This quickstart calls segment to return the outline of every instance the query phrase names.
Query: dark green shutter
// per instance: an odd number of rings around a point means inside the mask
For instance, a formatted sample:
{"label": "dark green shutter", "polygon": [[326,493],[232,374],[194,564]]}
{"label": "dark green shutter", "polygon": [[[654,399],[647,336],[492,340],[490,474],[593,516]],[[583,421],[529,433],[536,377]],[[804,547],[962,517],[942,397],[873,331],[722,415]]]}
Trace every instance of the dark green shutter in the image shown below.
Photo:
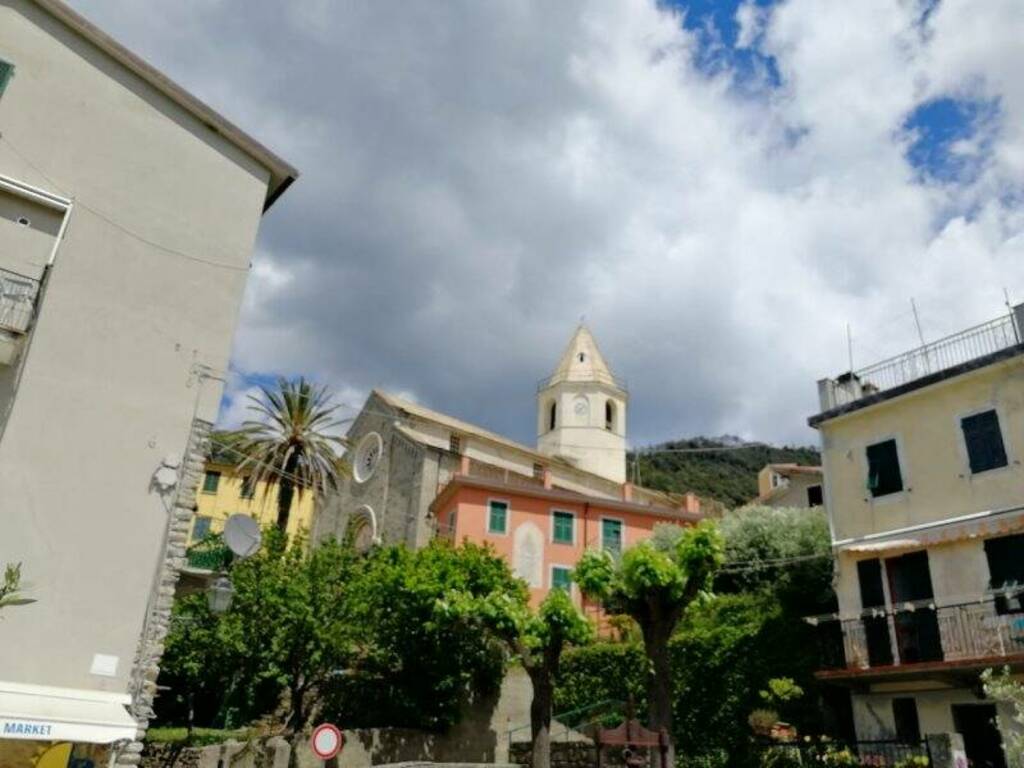
{"label": "dark green shutter", "polygon": [[14,65],[6,61],[0,60],[0,95],[2,95],[14,72]]}

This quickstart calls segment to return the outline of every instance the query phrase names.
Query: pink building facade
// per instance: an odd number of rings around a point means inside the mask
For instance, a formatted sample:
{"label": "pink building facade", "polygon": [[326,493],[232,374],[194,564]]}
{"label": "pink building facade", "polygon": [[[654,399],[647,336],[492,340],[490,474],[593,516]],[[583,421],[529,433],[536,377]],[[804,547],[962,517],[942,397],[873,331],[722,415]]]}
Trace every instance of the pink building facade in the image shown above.
{"label": "pink building facade", "polygon": [[587,605],[571,580],[571,571],[587,549],[603,549],[619,552],[651,536],[655,525],[661,523],[689,526],[702,519],[697,498],[687,494],[680,509],[638,503],[630,500],[632,487],[627,483],[623,485],[623,499],[619,500],[589,496],[556,488],[519,485],[458,473],[437,496],[431,507],[436,517],[438,534],[455,542],[469,541],[489,544],[530,587],[531,603],[537,605],[553,587],[569,589],[577,604],[591,612],[596,612],[595,606]]}

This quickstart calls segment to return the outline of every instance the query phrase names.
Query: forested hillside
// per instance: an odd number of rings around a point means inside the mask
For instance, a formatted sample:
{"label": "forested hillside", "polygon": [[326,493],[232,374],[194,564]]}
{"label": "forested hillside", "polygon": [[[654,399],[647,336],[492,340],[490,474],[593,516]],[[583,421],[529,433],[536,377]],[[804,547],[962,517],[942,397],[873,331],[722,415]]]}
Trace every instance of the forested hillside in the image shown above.
{"label": "forested hillside", "polygon": [[[628,463],[629,477],[647,487],[670,492],[693,492],[700,496],[713,498],[728,507],[734,507],[751,500],[757,495],[757,473],[766,463],[795,463],[814,466],[821,462],[818,450],[812,447],[775,447],[759,443],[747,445],[737,438],[725,436],[717,438],[698,437],[671,442],[639,449],[638,467],[635,453],[630,453]],[[663,451],[697,448],[730,449],[704,452],[669,453]]]}

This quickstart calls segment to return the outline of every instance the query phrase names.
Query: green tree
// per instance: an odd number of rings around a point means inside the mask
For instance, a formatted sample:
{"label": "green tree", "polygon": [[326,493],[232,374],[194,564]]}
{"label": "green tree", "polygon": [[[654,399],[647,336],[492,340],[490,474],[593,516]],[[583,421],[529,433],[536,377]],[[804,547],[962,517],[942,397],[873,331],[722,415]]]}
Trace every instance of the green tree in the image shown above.
{"label": "green tree", "polygon": [[276,390],[261,386],[260,396],[250,396],[250,408],[257,417],[248,421],[228,440],[238,460],[237,467],[240,472],[249,471],[253,484],[264,483],[265,490],[277,487],[277,526],[282,531],[286,531],[294,496],[309,492],[320,495],[337,486],[341,472],[337,450],[344,445],[343,439],[331,433],[342,423],[333,416],[338,406],[331,404],[332,396],[326,388],[313,385],[303,377],[293,381],[280,378]]}
{"label": "green tree", "polygon": [[356,641],[348,617],[348,595],[355,571],[356,554],[330,539],[309,550],[300,536],[288,544],[279,530],[273,529],[265,535],[264,546],[256,556],[236,562],[230,571],[235,593],[231,608],[220,619],[219,636],[234,661],[246,672],[239,693],[247,699],[266,700],[265,692],[277,686],[285,692],[288,706],[286,726],[291,733],[300,733],[308,723],[315,694],[335,677],[349,662]]}
{"label": "green tree", "polygon": [[533,768],[550,768],[550,733],[555,681],[563,652],[570,645],[582,645],[592,638],[592,627],[575,605],[567,591],[560,589],[552,589],[536,611],[525,613],[519,623],[518,631],[513,640],[513,646],[531,681],[533,690],[530,710],[531,724],[531,763]]}
{"label": "green tree", "polygon": [[21,593],[22,586],[21,579],[21,563],[15,564],[6,564],[3,581],[0,585],[0,608],[10,607],[30,604],[37,601],[31,598],[24,597]]}
{"label": "green tree", "polygon": [[356,645],[348,670],[326,691],[325,712],[353,727],[395,726],[443,730],[457,721],[464,706],[497,691],[504,674],[507,654],[506,640],[515,630],[516,617],[526,600],[525,585],[513,576],[507,564],[488,547],[468,543],[457,546],[437,540],[416,552],[400,547],[383,547],[367,557],[349,594],[348,620],[357,630]]}
{"label": "green tree", "polygon": [[835,597],[832,585],[833,571],[831,540],[826,513],[820,508],[788,508],[746,507],[726,514],[720,522],[720,529],[725,541],[726,562],[731,564],[715,577],[715,593],[728,593],[769,591],[797,617],[836,610]]}
{"label": "green tree", "polygon": [[1009,722],[1001,715],[997,715],[997,723],[1003,736],[1007,761],[1009,766],[1024,766],[1024,685],[1012,678],[1008,669],[1004,669],[1000,674],[990,669],[984,672],[981,678],[986,696],[993,700],[1007,705],[1013,708],[1013,715]]}
{"label": "green tree", "polygon": [[585,594],[600,600],[606,611],[630,615],[640,627],[649,664],[647,688],[649,727],[655,730],[663,729],[672,734],[672,672],[668,644],[686,608],[709,589],[714,575],[723,561],[724,551],[721,535],[713,521],[706,520],[693,527],[679,530],[676,536],[662,535],[627,549],[617,562],[608,552],[591,551],[584,554],[576,568],[575,579]]}
{"label": "green tree", "polygon": [[280,531],[273,527],[264,533],[264,545],[255,556],[232,563],[229,573],[235,592],[230,609],[219,616],[209,612],[204,594],[187,597],[177,602],[167,643],[161,679],[175,694],[166,702],[159,700],[161,721],[181,720],[189,697],[199,702],[195,720],[201,724],[236,726],[278,709],[286,701],[285,723],[289,731],[299,734],[309,721],[316,693],[347,665],[354,643],[346,612],[348,588],[353,579],[357,556],[351,551],[330,540],[309,551],[300,537],[289,543]]}

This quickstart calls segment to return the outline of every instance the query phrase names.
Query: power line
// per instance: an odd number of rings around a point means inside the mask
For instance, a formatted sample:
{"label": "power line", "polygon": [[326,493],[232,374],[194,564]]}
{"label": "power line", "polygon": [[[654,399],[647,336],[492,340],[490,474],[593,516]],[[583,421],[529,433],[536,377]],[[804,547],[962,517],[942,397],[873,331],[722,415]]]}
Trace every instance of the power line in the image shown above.
{"label": "power line", "polygon": [[94,215],[125,234],[145,244],[169,254],[195,262],[222,269],[241,272],[249,272],[249,265],[243,266],[217,261],[181,251],[151,240],[117,221],[85,202],[79,197],[73,195],[64,187],[55,181],[4,135],[0,133],[0,139],[27,164],[48,182],[55,189],[71,199],[76,206],[86,209]]}
{"label": "power line", "polygon": [[759,569],[765,567],[775,567],[795,563],[823,559],[827,558],[831,559],[834,555],[830,552],[788,557],[760,560],[726,562],[719,571],[719,573],[733,573]]}

